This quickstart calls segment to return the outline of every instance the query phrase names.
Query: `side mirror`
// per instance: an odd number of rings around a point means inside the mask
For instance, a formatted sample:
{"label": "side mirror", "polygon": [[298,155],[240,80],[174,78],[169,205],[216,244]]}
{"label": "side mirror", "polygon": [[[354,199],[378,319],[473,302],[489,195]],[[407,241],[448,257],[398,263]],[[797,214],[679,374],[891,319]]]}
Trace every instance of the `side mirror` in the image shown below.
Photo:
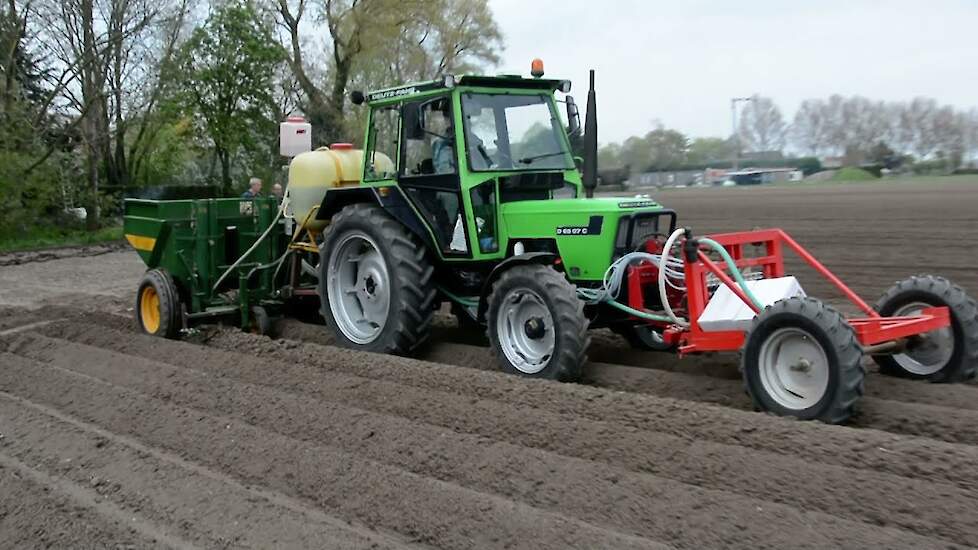
{"label": "side mirror", "polygon": [[575,136],[580,134],[581,130],[581,123],[579,110],[574,100],[573,96],[566,96],[566,110],[568,122],[568,126],[567,130],[569,135]]}

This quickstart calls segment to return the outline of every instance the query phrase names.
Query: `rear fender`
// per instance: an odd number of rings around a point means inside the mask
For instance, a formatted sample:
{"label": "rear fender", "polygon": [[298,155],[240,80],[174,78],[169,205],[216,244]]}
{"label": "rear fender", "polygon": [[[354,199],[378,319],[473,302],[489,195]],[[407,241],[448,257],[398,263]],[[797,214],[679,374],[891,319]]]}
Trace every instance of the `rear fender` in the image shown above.
{"label": "rear fender", "polygon": [[408,202],[399,188],[394,185],[380,188],[366,187],[332,188],[327,191],[315,217],[320,220],[328,220],[343,208],[350,205],[359,203],[378,204],[389,214],[416,235],[428,247],[433,251],[431,234],[421,218]]}

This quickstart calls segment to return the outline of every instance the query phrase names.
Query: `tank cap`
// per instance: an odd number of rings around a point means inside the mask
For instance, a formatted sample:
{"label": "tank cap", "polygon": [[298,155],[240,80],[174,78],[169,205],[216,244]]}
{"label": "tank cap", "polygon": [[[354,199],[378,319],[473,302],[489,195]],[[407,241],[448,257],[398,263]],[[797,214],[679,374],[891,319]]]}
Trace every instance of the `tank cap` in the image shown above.
{"label": "tank cap", "polygon": [[330,149],[335,151],[338,150],[353,150],[353,144],[349,143],[334,143],[329,146]]}

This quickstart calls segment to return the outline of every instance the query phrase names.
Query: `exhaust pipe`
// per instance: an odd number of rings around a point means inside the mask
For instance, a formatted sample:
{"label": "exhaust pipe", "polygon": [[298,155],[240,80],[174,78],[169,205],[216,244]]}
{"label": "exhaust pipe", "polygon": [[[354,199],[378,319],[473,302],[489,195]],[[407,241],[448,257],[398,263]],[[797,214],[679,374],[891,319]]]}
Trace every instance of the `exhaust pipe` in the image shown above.
{"label": "exhaust pipe", "polygon": [[591,198],[597,185],[597,123],[595,81],[595,72],[592,68],[589,73],[590,78],[584,132],[584,160],[583,181],[586,197]]}

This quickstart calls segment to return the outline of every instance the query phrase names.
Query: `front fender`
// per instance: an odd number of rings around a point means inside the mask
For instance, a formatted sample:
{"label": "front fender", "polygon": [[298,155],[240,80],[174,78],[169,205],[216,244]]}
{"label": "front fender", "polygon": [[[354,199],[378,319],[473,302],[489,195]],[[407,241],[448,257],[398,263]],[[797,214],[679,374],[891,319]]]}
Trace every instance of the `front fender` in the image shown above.
{"label": "front fender", "polygon": [[534,264],[547,265],[555,265],[559,259],[559,255],[549,252],[530,252],[519,255],[512,256],[504,260],[494,267],[483,284],[480,297],[477,315],[477,319],[480,323],[485,322],[485,317],[488,307],[488,302],[495,281],[507,270],[520,265]]}

